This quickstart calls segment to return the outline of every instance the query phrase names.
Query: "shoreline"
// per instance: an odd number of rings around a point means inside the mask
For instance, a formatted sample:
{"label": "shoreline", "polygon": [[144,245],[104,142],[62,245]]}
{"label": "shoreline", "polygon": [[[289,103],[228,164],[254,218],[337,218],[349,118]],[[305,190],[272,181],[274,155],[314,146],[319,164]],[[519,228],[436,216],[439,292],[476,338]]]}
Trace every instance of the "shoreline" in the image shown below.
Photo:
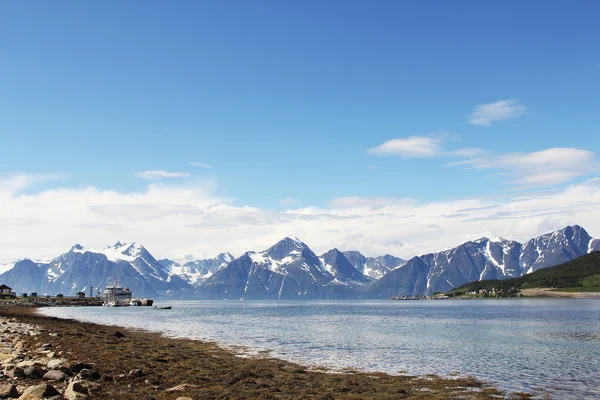
{"label": "shoreline", "polygon": [[[193,399],[296,399],[450,399],[454,398],[483,399],[503,398],[524,399],[535,397],[530,393],[506,393],[471,377],[445,378],[432,375],[422,376],[411,376],[361,372],[340,373],[311,370],[301,365],[269,357],[240,357],[235,351],[222,348],[214,343],[197,340],[169,338],[159,333],[50,317],[37,313],[33,307],[0,307],[0,318],[35,327],[40,333],[34,336],[21,334],[12,341],[21,341],[27,351],[24,359],[40,357],[34,350],[42,343],[50,345],[54,357],[61,353],[65,363],[72,365],[79,363],[89,364],[93,380],[89,381],[95,392],[88,397],[72,397],[76,398],[132,400],[136,399],[175,400],[181,397]],[[11,379],[23,390],[28,386],[39,384],[41,380]],[[73,379],[87,380],[73,374],[62,383],[57,383],[57,389],[64,391]],[[44,372],[43,364],[49,362],[41,359],[40,368]],[[3,375],[2,384],[10,381]]]}

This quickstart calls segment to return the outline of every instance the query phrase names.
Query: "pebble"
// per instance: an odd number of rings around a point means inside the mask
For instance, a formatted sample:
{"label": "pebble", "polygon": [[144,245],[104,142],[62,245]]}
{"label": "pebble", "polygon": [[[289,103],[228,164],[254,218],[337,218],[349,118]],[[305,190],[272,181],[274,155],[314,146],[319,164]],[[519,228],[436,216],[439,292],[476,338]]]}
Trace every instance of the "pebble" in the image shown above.
{"label": "pebble", "polygon": [[[0,317],[0,325],[2,329],[0,333],[0,377],[9,378],[10,382],[0,381],[0,399],[35,400],[82,400],[89,399],[101,392],[102,385],[87,380],[97,380],[101,378],[99,372],[93,369],[93,364],[79,363],[71,364],[68,359],[55,357],[62,357],[65,353],[59,349],[55,349],[52,343],[39,342],[30,348],[22,338],[26,336],[35,337],[47,334],[55,337],[60,335],[50,333],[31,324],[22,323],[13,318],[6,318]],[[37,384],[32,384],[32,379],[39,380]],[[27,383],[31,386],[19,386]]]}

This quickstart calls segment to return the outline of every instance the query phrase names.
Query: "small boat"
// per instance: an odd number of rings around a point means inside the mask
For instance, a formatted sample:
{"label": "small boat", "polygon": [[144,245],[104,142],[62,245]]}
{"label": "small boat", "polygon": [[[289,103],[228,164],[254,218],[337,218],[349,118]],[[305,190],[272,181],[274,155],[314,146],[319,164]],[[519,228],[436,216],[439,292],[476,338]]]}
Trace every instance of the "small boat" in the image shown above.
{"label": "small boat", "polygon": [[161,310],[168,310],[172,309],[172,306],[154,306],[154,309]]}

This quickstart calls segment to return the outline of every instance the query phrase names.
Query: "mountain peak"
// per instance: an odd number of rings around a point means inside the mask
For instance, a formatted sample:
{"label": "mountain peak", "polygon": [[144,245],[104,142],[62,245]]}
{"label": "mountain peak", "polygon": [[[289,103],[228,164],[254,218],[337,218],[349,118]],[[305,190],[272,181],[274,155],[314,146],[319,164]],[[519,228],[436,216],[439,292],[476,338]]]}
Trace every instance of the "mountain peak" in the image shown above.
{"label": "mountain peak", "polygon": [[218,255],[217,255],[216,259],[223,262],[229,262],[233,261],[234,257],[228,252],[224,252],[226,253],[221,253]]}
{"label": "mountain peak", "polygon": [[84,250],[84,247],[83,246],[79,244],[74,244],[76,245],[72,246],[71,251],[80,251]]}
{"label": "mountain peak", "polygon": [[288,235],[282,240],[291,241],[295,243],[299,246],[305,247],[306,245],[297,237],[292,235]]}
{"label": "mountain peak", "polygon": [[297,238],[292,236],[289,236],[284,238],[274,245],[265,251],[265,253],[275,260],[280,260],[287,256],[294,254],[298,254],[302,253],[305,249],[309,249],[307,245]]}

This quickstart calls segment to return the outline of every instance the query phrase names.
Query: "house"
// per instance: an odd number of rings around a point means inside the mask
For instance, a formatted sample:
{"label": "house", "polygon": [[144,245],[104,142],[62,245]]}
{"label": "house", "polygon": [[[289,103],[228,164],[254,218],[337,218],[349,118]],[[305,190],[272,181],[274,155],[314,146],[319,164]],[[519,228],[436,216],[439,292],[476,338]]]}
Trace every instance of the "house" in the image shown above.
{"label": "house", "polygon": [[1,286],[0,284],[0,297],[7,297],[5,296],[11,297],[15,297],[15,295],[12,290],[12,288],[11,288],[6,285],[2,284]]}
{"label": "house", "polygon": [[85,292],[79,291],[81,292],[77,292],[76,294],[77,298],[85,298]]}
{"label": "house", "polygon": [[64,298],[64,295],[62,294],[58,294],[57,293],[56,298]]}
{"label": "house", "polygon": [[37,298],[38,296],[37,292],[31,292],[30,295],[30,297]]}

